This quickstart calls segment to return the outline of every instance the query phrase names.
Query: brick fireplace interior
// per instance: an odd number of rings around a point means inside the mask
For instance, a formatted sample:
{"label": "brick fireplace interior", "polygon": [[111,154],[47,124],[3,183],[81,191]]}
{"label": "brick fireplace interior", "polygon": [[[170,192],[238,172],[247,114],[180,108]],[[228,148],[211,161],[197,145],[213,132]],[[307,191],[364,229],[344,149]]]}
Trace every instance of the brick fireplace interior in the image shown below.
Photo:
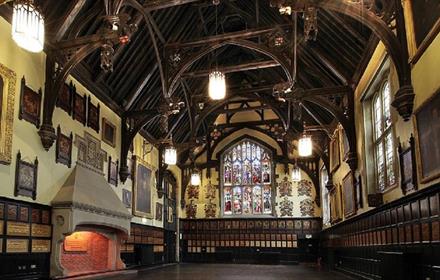
{"label": "brick fireplace interior", "polygon": [[109,249],[111,249],[112,243],[108,238],[101,234],[89,231],[81,231],[73,233],[69,236],[66,237],[61,248],[61,259],[60,257],[61,264],[68,276],[94,272],[100,272],[110,270],[112,269],[111,262],[109,255]]}

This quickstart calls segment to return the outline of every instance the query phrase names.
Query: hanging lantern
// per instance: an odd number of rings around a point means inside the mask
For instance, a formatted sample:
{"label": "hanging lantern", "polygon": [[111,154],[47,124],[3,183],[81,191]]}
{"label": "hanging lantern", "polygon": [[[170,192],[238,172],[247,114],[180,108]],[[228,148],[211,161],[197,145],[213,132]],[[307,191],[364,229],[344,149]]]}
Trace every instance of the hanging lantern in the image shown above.
{"label": "hanging lantern", "polygon": [[191,185],[195,186],[199,186],[201,182],[201,179],[199,171],[196,169],[194,169],[191,174]]}
{"label": "hanging lantern", "polygon": [[291,177],[291,178],[293,182],[297,182],[301,181],[301,171],[299,167],[295,164],[295,165],[292,170]]}
{"label": "hanging lantern", "polygon": [[176,165],[177,161],[177,151],[175,147],[171,145],[168,145],[164,150],[164,160],[165,164],[170,165]]}
{"label": "hanging lantern", "polygon": [[226,92],[226,86],[225,75],[221,72],[216,70],[216,71],[211,72],[209,75],[209,95],[211,99],[216,100],[220,100],[225,98]]}
{"label": "hanging lantern", "polygon": [[42,51],[44,46],[44,21],[43,17],[40,12],[34,4],[32,0],[18,0],[14,2],[13,10],[12,23],[12,36],[13,40],[17,43],[17,45],[26,50],[32,52],[37,53]]}
{"label": "hanging lantern", "polygon": [[311,136],[305,134],[304,133],[298,141],[298,150],[299,156],[303,157],[307,157],[312,155],[312,141]]}

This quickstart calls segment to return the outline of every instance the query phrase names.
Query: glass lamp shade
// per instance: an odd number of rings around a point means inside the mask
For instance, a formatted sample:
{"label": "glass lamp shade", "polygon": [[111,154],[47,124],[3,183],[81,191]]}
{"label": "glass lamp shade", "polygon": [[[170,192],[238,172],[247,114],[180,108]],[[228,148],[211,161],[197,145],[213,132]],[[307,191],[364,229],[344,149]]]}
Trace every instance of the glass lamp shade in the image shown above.
{"label": "glass lamp shade", "polygon": [[301,172],[298,166],[294,166],[292,170],[291,177],[291,178],[293,182],[297,182],[301,181]]}
{"label": "glass lamp shade", "polygon": [[201,179],[200,174],[198,170],[194,170],[191,175],[191,185],[195,186],[199,186],[201,182]]}
{"label": "glass lamp shade", "polygon": [[298,148],[299,156],[303,157],[307,157],[312,155],[312,140],[310,136],[304,135],[298,140]]}
{"label": "glass lamp shade", "polygon": [[214,71],[209,74],[209,95],[211,99],[216,100],[220,100],[225,98],[226,92],[226,85],[225,76],[222,72],[218,71]]}
{"label": "glass lamp shade", "polygon": [[28,0],[22,0],[20,1],[15,1],[13,6],[12,29],[12,36],[13,40],[17,43],[17,45],[26,50],[32,52],[37,53],[42,51],[44,46],[44,20],[41,14],[38,10],[32,3],[32,1]]}
{"label": "glass lamp shade", "polygon": [[170,165],[175,165],[177,162],[177,153],[176,148],[172,146],[169,146],[164,149],[164,160],[165,164]]}

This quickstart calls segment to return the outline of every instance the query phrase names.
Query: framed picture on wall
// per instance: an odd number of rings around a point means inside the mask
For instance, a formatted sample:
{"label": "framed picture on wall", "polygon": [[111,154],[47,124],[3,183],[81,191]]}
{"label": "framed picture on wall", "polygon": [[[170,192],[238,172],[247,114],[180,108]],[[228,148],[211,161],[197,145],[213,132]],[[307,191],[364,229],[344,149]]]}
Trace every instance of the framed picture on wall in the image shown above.
{"label": "framed picture on wall", "polygon": [[14,109],[14,105],[16,82],[16,73],[0,63],[0,136],[0,163],[5,164],[10,164],[12,159],[12,145],[13,131]]}
{"label": "framed picture on wall", "polygon": [[132,192],[126,189],[122,189],[122,201],[124,205],[128,208],[131,208],[132,206]]}
{"label": "framed picture on wall", "polygon": [[87,101],[85,96],[82,96],[76,92],[75,88],[74,87],[73,98],[73,104],[72,117],[73,119],[78,121],[84,125],[86,124],[86,111]]}
{"label": "framed picture on wall", "polygon": [[341,149],[342,147],[341,153],[342,159],[345,160],[346,160],[347,157],[350,150],[349,144],[348,137],[344,129],[341,126],[340,133],[340,138],[342,142]]}
{"label": "framed picture on wall", "polygon": [[70,84],[64,83],[62,87],[61,91],[58,96],[57,102],[56,106],[60,108],[65,111],[70,115],[71,115],[72,111],[72,93],[73,85],[71,81]]}
{"label": "framed picture on wall", "polygon": [[88,126],[93,129],[98,133],[99,133],[100,123],[100,106],[99,102],[97,106],[93,105],[92,101],[90,96],[88,96],[87,124],[87,126]]}
{"label": "framed picture on wall", "polygon": [[346,218],[356,214],[356,198],[355,193],[354,182],[353,173],[350,171],[343,179],[342,187],[343,189],[343,197],[344,213],[344,217]]}
{"label": "framed picture on wall", "polygon": [[118,184],[118,168],[119,162],[117,161],[113,162],[111,156],[109,157],[108,172],[108,182],[112,185],[117,186]]}
{"label": "framed picture on wall", "polygon": [[22,160],[20,150],[17,155],[16,168],[15,184],[15,188],[14,195],[17,196],[19,195],[29,197],[35,200],[36,198],[37,181],[38,165],[38,159],[36,158],[34,162],[30,163]]}
{"label": "framed picture on wall", "polygon": [[155,171],[154,168],[142,159],[140,157],[134,156],[133,159],[134,168],[133,185],[133,215],[146,218],[152,218],[152,194],[154,187],[154,183],[153,176]]}
{"label": "framed picture on wall", "polygon": [[362,179],[361,175],[358,175],[355,179],[355,185],[356,201],[356,205],[357,209],[359,209],[363,207],[363,190]]}
{"label": "framed picture on wall", "polygon": [[412,134],[409,141],[409,145],[405,150],[400,142],[398,148],[400,166],[401,176],[401,184],[402,192],[405,196],[410,190],[417,190],[417,173],[415,159],[415,140]]}
{"label": "framed picture on wall", "polygon": [[160,221],[162,221],[163,217],[163,205],[161,203],[157,202],[156,203],[156,209],[155,216],[155,220]]}
{"label": "framed picture on wall", "polygon": [[102,121],[102,141],[113,147],[117,146],[116,145],[116,132],[117,134],[116,126],[110,122],[110,121],[105,118],[103,118]]}
{"label": "framed picture on wall", "polygon": [[330,142],[330,171],[331,173],[335,172],[340,165],[340,158],[339,133],[339,129],[337,129],[333,135],[333,136]]}
{"label": "framed picture on wall", "polygon": [[331,223],[335,223],[341,220],[341,216],[340,198],[338,190],[339,187],[336,185],[330,192],[330,207]]}
{"label": "framed picture on wall", "polygon": [[40,124],[41,106],[42,96],[42,92],[39,88],[38,92],[33,90],[26,85],[26,81],[24,75],[21,81],[20,103],[19,114],[19,120],[25,120],[33,124],[39,129]]}
{"label": "framed picture on wall", "polygon": [[424,103],[415,113],[416,142],[418,165],[417,163],[418,171],[418,176],[423,184],[440,177],[440,90],[438,90],[433,97]]}
{"label": "framed picture on wall", "polygon": [[60,126],[58,126],[57,129],[56,151],[55,156],[56,154],[56,163],[60,163],[65,165],[69,167],[70,169],[71,165],[72,149],[73,140],[73,136],[72,131],[69,136],[62,134]]}

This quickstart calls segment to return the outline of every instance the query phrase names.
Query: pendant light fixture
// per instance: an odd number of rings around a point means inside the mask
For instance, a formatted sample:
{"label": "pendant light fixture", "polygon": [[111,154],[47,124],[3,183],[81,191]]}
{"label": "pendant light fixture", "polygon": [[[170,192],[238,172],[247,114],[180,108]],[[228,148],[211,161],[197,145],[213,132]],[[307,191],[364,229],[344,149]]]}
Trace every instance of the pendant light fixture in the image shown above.
{"label": "pendant light fixture", "polygon": [[297,182],[301,181],[301,171],[297,164],[296,160],[295,162],[295,166],[294,164],[291,175],[291,178],[293,182]]}
{"label": "pendant light fixture", "polygon": [[[218,62],[217,53],[215,50],[215,55],[216,65],[215,70],[210,73],[209,76],[209,90],[208,88],[210,98],[213,100],[221,100],[225,98],[226,92],[226,85],[225,74],[218,70]],[[215,29],[215,34],[217,35],[218,24],[217,23],[217,12],[218,6],[220,2],[219,0],[213,0],[213,4],[216,6],[215,9],[215,18],[216,22]]]}
{"label": "pendant light fixture", "polygon": [[195,167],[192,171],[191,176],[191,185],[195,186],[199,186],[201,183],[201,178],[199,170],[196,168]]}
{"label": "pendant light fixture", "polygon": [[304,132],[298,141],[298,150],[299,156],[303,157],[307,157],[312,155],[312,148],[313,144],[312,141],[311,136],[307,134]]}
{"label": "pendant light fixture", "polygon": [[177,161],[177,150],[174,146],[172,140],[172,138],[171,137],[168,144],[167,142],[167,145],[164,150],[164,160],[165,164],[170,165],[176,165]]}
{"label": "pendant light fixture", "polygon": [[44,19],[40,11],[34,4],[32,0],[16,0],[13,5],[12,28],[12,39],[16,42],[18,46],[30,52],[37,53],[42,51],[44,47]]}

